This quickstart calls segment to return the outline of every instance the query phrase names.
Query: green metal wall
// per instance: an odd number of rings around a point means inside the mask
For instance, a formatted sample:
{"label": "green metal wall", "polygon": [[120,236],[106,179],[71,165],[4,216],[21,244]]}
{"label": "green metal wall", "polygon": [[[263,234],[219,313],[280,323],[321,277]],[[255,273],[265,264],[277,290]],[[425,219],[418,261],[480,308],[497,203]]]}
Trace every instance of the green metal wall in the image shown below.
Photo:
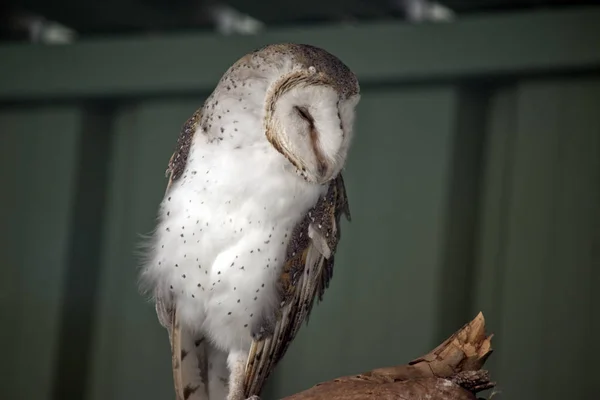
{"label": "green metal wall", "polygon": [[172,399],[168,336],[156,319],[153,308],[136,292],[136,246],[151,229],[165,184],[164,172],[181,125],[202,102],[226,68],[241,55],[266,43],[288,41],[314,43],[336,54],[357,72],[363,86],[356,135],[345,177],[354,221],[345,224],[333,284],[272,378],[265,399],[274,399],[337,376],[405,362],[425,352],[482,309],[495,338],[489,366],[505,399],[594,399],[592,384],[597,372],[600,294],[595,290],[600,280],[600,11],[591,9],[468,18],[454,24],[406,26],[397,23],[277,31],[254,37],[226,38],[193,35],[169,37],[87,41],[66,47],[0,46],[0,156],[1,184],[0,347],[0,399]]}

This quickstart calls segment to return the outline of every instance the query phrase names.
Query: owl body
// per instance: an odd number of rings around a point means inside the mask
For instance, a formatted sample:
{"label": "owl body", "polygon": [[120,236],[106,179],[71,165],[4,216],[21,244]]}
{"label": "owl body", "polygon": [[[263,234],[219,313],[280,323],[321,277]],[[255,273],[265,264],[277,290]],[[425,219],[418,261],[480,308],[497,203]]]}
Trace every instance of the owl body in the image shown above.
{"label": "owl body", "polygon": [[[246,144],[236,149],[239,143],[226,137],[222,140],[213,140],[212,135],[197,135],[191,147],[187,166],[160,206],[160,222],[157,229],[155,258],[148,272],[153,274],[162,291],[171,295],[180,315],[180,322],[184,327],[205,335],[222,350],[249,346],[253,333],[257,333],[270,318],[278,305],[277,282],[285,257],[285,251],[294,227],[329,186],[308,183],[294,172],[285,158],[271,147],[260,133],[247,128],[260,124],[242,121]],[[235,125],[223,120],[224,134]]]}
{"label": "owl body", "polygon": [[144,286],[154,299],[159,320],[168,330],[171,343],[174,380],[178,400],[243,400],[259,393],[272,368],[280,359],[311,309],[315,298],[321,297],[331,278],[334,254],[339,237],[338,220],[348,209],[341,171],[344,166],[351,141],[355,107],[359,100],[359,86],[355,76],[341,61],[325,51],[309,45],[284,44],[269,46],[244,56],[228,69],[202,107],[183,126],[167,171],[170,178],[168,188],[160,205],[158,222],[141,276]]}

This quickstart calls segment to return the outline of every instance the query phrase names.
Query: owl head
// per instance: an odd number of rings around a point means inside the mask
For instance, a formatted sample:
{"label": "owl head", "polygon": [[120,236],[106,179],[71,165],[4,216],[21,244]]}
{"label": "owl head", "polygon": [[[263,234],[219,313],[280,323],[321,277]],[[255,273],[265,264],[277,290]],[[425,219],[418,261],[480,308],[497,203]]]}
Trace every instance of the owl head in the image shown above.
{"label": "owl head", "polygon": [[262,122],[261,131],[272,146],[286,158],[297,173],[309,182],[323,184],[336,177],[344,166],[352,138],[355,110],[360,98],[358,80],[352,71],[336,57],[324,50],[310,45],[294,44],[277,44],[268,46],[247,55],[234,64],[223,79],[221,84],[240,80],[253,81],[258,92],[258,100],[264,105],[261,112]]}

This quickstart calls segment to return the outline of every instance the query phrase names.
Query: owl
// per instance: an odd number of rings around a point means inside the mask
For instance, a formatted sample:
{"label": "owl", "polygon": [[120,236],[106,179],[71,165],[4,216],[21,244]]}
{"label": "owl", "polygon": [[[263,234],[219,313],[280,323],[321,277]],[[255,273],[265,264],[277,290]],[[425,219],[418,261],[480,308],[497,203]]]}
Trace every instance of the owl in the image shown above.
{"label": "owl", "polygon": [[183,126],[167,169],[168,186],[159,208],[157,227],[152,235],[140,275],[142,286],[155,303],[158,320],[168,331],[171,344],[173,377],[178,400],[241,400],[258,397],[271,371],[284,354],[313,307],[315,297],[320,301],[332,277],[335,251],[340,237],[341,215],[350,216],[342,174],[352,139],[356,107],[360,99],[358,79],[339,59],[322,49],[303,44],[277,44],[268,46],[244,56],[228,69],[204,104]]}

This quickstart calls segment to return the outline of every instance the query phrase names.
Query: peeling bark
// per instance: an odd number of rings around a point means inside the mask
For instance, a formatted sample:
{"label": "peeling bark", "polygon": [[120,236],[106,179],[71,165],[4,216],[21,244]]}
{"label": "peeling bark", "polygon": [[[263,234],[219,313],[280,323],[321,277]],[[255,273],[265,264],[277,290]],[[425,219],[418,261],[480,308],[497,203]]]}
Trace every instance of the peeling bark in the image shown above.
{"label": "peeling bark", "polygon": [[481,312],[472,321],[464,326],[437,347],[427,354],[404,365],[380,368],[361,374],[337,378],[331,381],[320,383],[305,391],[287,397],[283,400],[356,400],[360,399],[401,400],[441,399],[448,400],[475,400],[477,392],[495,387],[495,383],[490,381],[489,373],[481,369],[492,352],[491,345],[492,335],[486,337],[485,328],[485,320]]}

